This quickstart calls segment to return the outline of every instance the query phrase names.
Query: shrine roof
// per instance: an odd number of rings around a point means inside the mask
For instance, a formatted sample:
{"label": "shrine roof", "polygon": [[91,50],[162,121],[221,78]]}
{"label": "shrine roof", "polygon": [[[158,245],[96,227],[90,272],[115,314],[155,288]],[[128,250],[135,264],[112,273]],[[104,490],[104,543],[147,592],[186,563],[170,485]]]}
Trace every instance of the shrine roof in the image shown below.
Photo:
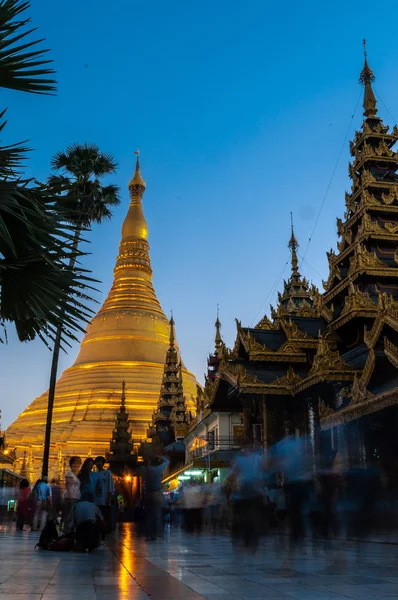
{"label": "shrine roof", "polygon": [[[261,381],[265,383],[270,383],[274,381],[279,378],[283,377],[288,373],[286,368],[279,369],[275,368],[270,368],[266,366],[262,367],[261,366],[253,368],[252,363],[246,363],[244,365],[247,375],[251,377],[257,377]],[[308,370],[294,367],[294,372],[299,376],[303,378],[307,376]]]}
{"label": "shrine roof", "polygon": [[243,328],[243,331],[249,332],[252,337],[257,342],[268,347],[270,350],[277,351],[286,341],[286,336],[282,330],[266,330],[247,328]]}
{"label": "shrine roof", "polygon": [[303,331],[312,337],[317,338],[319,337],[319,332],[322,334],[326,329],[326,324],[323,318],[315,317],[307,317],[291,316],[290,319],[297,325],[299,329]]}

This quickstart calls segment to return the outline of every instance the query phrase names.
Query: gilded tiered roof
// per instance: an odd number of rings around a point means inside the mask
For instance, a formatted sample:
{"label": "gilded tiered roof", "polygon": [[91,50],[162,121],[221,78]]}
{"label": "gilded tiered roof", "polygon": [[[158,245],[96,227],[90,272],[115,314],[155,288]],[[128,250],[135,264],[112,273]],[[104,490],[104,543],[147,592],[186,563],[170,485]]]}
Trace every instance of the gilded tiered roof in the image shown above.
{"label": "gilded tiered roof", "polygon": [[170,328],[169,339],[169,347],[166,354],[164,369],[159,398],[157,409],[153,412],[152,422],[149,426],[148,433],[148,437],[155,439],[162,445],[165,446],[174,441],[175,438],[184,437],[188,424],[188,414],[183,389],[181,362],[175,341],[175,324],[172,316],[169,323]]}
{"label": "gilded tiered roof", "polygon": [[243,395],[280,396],[297,396],[304,391],[310,397],[320,394],[318,406],[323,426],[340,423],[397,402],[396,373],[398,362],[398,156],[394,147],[398,139],[398,127],[391,129],[379,118],[373,86],[374,76],[365,54],[364,66],[359,79],[364,88],[363,108],[364,122],[349,147],[353,160],[349,166],[351,189],[346,195],[346,211],[343,219],[337,219],[339,242],[337,251],[328,252],[329,274],[323,295],[314,287],[310,288],[299,272],[297,252],[298,244],[293,228],[289,244],[291,252],[291,275],[278,299],[278,307],[271,310],[272,320],[266,316],[253,328],[245,328],[237,321],[237,336],[234,348],[220,369],[225,381],[230,381],[230,396],[233,389]]}
{"label": "gilded tiered roof", "polygon": [[115,416],[115,425],[110,443],[109,460],[112,461],[130,456],[133,449],[133,444],[128,412],[126,410],[126,386],[123,380],[122,387],[121,402],[120,407]]}
{"label": "gilded tiered roof", "polygon": [[312,298],[309,289],[309,285],[307,279],[301,276],[299,269],[297,251],[299,244],[295,235],[292,220],[291,225],[291,235],[288,246],[291,252],[291,274],[288,281],[284,281],[284,286],[283,293],[278,293],[278,309],[276,312],[271,306],[271,314],[275,317],[283,315],[289,315],[312,316]]}

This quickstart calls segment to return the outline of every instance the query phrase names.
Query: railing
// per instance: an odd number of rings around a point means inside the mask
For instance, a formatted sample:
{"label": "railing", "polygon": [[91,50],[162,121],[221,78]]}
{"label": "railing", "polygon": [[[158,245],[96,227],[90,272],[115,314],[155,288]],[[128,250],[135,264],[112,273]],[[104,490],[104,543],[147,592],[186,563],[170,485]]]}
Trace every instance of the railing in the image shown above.
{"label": "railing", "polygon": [[239,450],[242,446],[243,440],[241,437],[225,436],[199,436],[195,439],[200,441],[201,445],[188,451],[189,462],[197,458],[201,458],[208,455],[212,452],[226,450]]}

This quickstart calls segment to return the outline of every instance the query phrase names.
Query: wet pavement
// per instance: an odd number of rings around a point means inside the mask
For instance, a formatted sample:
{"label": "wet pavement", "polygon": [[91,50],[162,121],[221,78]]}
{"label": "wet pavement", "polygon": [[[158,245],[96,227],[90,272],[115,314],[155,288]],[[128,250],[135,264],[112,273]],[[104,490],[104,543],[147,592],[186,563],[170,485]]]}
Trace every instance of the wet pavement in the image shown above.
{"label": "wet pavement", "polygon": [[284,599],[317,600],[398,598],[398,546],[391,544],[338,542],[333,549],[314,548],[308,542],[288,560],[280,541],[272,537],[267,539],[256,554],[249,554],[232,546],[228,536],[213,536],[206,533],[200,537],[192,537],[179,530],[167,532],[163,540],[148,542],[135,536],[133,527],[126,525],[93,554],[81,554],[33,550],[39,535],[28,531],[18,532],[6,528],[0,531],[0,599],[19,600],[152,600],[195,599],[220,600],[255,599],[280,600]]}

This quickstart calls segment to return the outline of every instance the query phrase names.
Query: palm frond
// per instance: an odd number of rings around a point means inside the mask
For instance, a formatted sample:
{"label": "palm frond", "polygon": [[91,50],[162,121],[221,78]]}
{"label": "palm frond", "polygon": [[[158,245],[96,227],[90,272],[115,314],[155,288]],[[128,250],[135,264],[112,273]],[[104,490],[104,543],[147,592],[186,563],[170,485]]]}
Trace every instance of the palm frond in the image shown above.
{"label": "palm frond", "polygon": [[53,94],[56,89],[56,81],[50,77],[56,72],[46,66],[53,61],[43,58],[49,50],[36,48],[43,40],[32,40],[19,44],[20,40],[26,40],[37,28],[29,29],[30,17],[16,21],[16,17],[30,8],[30,2],[22,0],[0,0],[0,87],[21,91],[39,94]]}
{"label": "palm frond", "polygon": [[63,327],[63,340],[76,339],[76,333],[84,329],[83,324],[92,317],[93,311],[86,306],[87,292],[94,289],[95,281],[88,276],[88,272],[70,264],[85,254],[73,247],[74,228],[66,226],[55,208],[57,199],[42,186],[30,186],[24,181],[0,181],[0,323],[14,322],[20,341],[32,340],[37,336],[45,341],[54,340],[57,328]]}

